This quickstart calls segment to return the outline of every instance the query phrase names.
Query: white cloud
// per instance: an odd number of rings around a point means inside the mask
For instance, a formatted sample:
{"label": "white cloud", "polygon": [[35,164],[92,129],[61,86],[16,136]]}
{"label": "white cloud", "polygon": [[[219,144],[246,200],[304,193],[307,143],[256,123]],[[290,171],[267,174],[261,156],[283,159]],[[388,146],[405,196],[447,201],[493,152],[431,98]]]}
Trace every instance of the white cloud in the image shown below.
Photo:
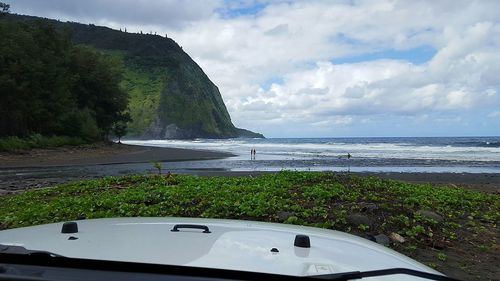
{"label": "white cloud", "polygon": [[[299,3],[270,5],[257,16],[229,19],[213,17],[202,25],[194,24],[172,33],[175,37],[219,86],[235,122],[239,125],[259,129],[254,123],[261,116],[264,125],[271,114],[273,122],[296,124],[298,119],[304,124],[327,124],[326,116],[365,116],[373,114],[414,115],[438,112],[473,110],[478,108],[500,106],[498,95],[500,79],[495,73],[500,72],[500,31],[498,5],[492,2],[422,2],[362,1],[355,5],[318,1],[308,1]],[[342,56],[374,52],[389,49],[405,49],[431,45],[438,52],[430,62],[422,65],[415,65],[406,61],[383,60],[335,65],[329,61]],[[272,77],[282,77],[283,83],[273,84],[267,91],[258,86]],[[362,118],[349,117],[351,123]],[[249,114],[253,116],[248,123]]]}
{"label": "white cloud", "polygon": [[129,26],[128,30],[150,30],[146,27],[160,26],[181,27],[189,22],[202,21],[208,18],[212,17],[214,9],[220,5],[221,0],[205,0],[201,1],[193,0],[91,0],[84,1],[69,0],[13,0],[5,2],[11,3],[11,10],[16,13],[20,13],[32,15],[36,15],[68,21],[77,21],[85,23],[103,24],[114,27],[122,27]]}

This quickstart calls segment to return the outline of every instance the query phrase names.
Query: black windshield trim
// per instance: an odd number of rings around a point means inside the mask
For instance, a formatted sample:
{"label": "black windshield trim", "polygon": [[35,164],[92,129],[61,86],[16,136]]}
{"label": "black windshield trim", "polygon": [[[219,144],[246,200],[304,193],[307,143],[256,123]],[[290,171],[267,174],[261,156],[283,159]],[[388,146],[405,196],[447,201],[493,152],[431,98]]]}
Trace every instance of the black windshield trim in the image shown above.
{"label": "black windshield trim", "polygon": [[30,265],[94,270],[145,273],[214,278],[220,279],[257,281],[258,280],[282,280],[285,278],[292,281],[297,280],[344,280],[360,279],[364,277],[370,277],[399,274],[403,274],[426,278],[430,280],[436,280],[453,281],[458,280],[448,277],[414,270],[399,268],[370,271],[360,272],[350,272],[326,275],[306,276],[296,276],[264,273],[222,269],[169,265],[128,262],[99,260],[70,258],[60,256],[38,255],[21,255],[0,253],[0,263],[9,264]]}

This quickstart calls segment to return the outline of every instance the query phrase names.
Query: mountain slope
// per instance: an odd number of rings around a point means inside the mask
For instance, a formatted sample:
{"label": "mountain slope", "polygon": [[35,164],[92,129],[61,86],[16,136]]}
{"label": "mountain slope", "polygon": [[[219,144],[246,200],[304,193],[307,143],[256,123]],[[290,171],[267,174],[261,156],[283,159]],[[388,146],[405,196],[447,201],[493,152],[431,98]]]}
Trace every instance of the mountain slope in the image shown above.
{"label": "mountain slope", "polygon": [[[147,139],[225,138],[242,137],[263,137],[263,135],[237,128],[233,125],[218,88],[210,80],[200,67],[172,39],[150,34],[140,34],[123,32],[104,27],[69,22],[65,23],[53,20],[43,19],[55,25],[63,30],[68,31],[74,43],[88,45],[122,59],[126,68],[122,85],[130,96],[129,111],[133,120],[129,125],[129,136]],[[25,21],[41,20],[39,18],[27,16],[9,15],[10,19]]]}

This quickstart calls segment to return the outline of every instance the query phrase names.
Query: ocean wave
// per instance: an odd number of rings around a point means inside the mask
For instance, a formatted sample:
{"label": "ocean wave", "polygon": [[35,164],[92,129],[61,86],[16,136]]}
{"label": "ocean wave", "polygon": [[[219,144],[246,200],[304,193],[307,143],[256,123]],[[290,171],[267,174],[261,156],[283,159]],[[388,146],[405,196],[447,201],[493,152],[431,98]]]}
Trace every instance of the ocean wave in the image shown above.
{"label": "ocean wave", "polygon": [[455,144],[456,146],[469,147],[485,147],[500,148],[500,142],[498,141],[472,141],[470,142],[460,142]]}
{"label": "ocean wave", "polygon": [[340,139],[261,139],[257,140],[249,139],[239,139],[217,140],[207,139],[185,140],[161,140],[139,141],[125,141],[125,143],[131,144],[170,147],[227,151],[239,155],[244,158],[249,154],[250,149],[256,149],[259,156],[267,155],[266,159],[295,159],[300,158],[317,159],[328,158],[333,159],[349,153],[355,158],[378,159],[416,159],[460,161],[500,161],[500,143],[499,138],[480,139],[476,138],[444,138],[438,139],[415,138],[411,139],[390,139],[393,141],[376,139],[352,139],[348,140]]}

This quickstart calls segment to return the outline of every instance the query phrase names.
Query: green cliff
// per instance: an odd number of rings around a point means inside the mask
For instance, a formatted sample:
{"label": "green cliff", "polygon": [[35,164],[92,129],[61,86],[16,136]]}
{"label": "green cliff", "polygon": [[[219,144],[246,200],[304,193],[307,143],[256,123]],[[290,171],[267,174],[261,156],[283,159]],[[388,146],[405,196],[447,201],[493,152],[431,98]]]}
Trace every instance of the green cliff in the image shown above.
{"label": "green cliff", "polygon": [[[73,42],[77,44],[87,45],[117,57],[124,61],[125,71],[121,85],[126,90],[130,97],[128,109],[133,121],[129,123],[129,138],[158,139],[226,138],[243,137],[263,137],[263,135],[246,130],[237,128],[233,125],[218,88],[210,80],[200,67],[189,57],[175,41],[169,38],[151,34],[129,33],[98,26],[69,22],[65,23],[47,19],[42,20],[51,22],[63,31],[69,33]],[[14,20],[30,21],[42,19],[36,17],[13,15],[7,15]]]}

